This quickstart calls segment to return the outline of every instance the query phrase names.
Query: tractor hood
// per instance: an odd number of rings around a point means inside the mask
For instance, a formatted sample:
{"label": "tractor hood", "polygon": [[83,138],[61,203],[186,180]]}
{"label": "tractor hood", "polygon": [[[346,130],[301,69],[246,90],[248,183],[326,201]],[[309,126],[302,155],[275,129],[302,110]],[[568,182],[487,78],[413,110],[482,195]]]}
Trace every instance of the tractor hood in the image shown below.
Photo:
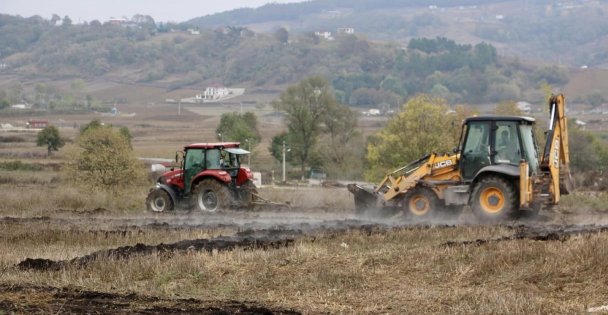
{"label": "tractor hood", "polygon": [[242,155],[249,154],[250,152],[246,150],[239,148],[225,148],[224,150],[228,152],[233,154]]}

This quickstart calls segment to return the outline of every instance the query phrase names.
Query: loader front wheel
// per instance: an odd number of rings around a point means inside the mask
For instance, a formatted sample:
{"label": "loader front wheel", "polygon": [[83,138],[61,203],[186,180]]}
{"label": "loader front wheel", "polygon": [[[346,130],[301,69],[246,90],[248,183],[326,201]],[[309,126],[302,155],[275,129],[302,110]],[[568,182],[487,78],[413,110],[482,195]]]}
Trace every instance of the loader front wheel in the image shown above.
{"label": "loader front wheel", "polygon": [[472,209],[477,218],[485,222],[496,222],[512,218],[517,208],[517,198],[515,189],[511,183],[501,177],[491,176],[482,179],[478,182],[473,191],[471,203]]}
{"label": "loader front wheel", "polygon": [[165,212],[173,210],[174,206],[173,202],[171,198],[167,192],[161,189],[155,189],[151,191],[146,199],[146,204],[148,211],[155,212]]}
{"label": "loader front wheel", "polygon": [[204,212],[215,212],[220,209],[225,209],[231,206],[231,196],[229,188],[225,185],[213,179],[204,179],[194,188],[193,195],[195,208]]}
{"label": "loader front wheel", "polygon": [[405,213],[412,218],[417,219],[424,219],[432,217],[436,211],[439,203],[437,196],[433,191],[427,188],[421,187],[417,187],[406,193],[403,203]]}

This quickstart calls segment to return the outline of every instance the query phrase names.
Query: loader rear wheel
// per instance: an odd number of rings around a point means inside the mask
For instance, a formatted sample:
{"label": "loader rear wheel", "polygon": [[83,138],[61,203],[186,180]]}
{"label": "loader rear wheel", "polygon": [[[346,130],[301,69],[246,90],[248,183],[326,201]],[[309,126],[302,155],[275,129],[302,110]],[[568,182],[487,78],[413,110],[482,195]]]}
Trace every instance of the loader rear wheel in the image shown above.
{"label": "loader rear wheel", "polygon": [[194,188],[193,195],[195,208],[204,212],[214,212],[220,209],[227,209],[232,203],[231,193],[227,186],[213,179],[204,179]]}
{"label": "loader rear wheel", "polygon": [[161,189],[153,189],[148,195],[146,199],[146,204],[148,211],[157,212],[161,212],[172,211],[174,207],[173,201],[167,192]]}
{"label": "loader rear wheel", "polygon": [[431,190],[427,188],[421,187],[417,187],[406,193],[403,203],[405,214],[415,219],[425,219],[433,216],[437,209],[439,202],[436,194]]}
{"label": "loader rear wheel", "polygon": [[517,208],[517,197],[513,185],[503,178],[495,176],[491,176],[482,179],[478,182],[473,191],[471,203],[473,211],[477,218],[486,222],[495,222],[512,218]]}

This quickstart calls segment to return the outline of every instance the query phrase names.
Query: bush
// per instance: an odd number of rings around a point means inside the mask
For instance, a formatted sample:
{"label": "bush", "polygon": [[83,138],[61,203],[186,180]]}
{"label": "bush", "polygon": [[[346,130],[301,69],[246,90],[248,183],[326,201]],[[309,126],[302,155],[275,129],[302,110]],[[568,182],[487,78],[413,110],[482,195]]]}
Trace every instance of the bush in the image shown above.
{"label": "bush", "polygon": [[134,155],[127,137],[121,132],[110,127],[101,126],[87,129],[78,137],[75,148],[68,155],[68,160],[65,168],[66,180],[79,187],[122,194],[127,193],[133,188],[139,187],[145,183],[146,178],[144,165]]}

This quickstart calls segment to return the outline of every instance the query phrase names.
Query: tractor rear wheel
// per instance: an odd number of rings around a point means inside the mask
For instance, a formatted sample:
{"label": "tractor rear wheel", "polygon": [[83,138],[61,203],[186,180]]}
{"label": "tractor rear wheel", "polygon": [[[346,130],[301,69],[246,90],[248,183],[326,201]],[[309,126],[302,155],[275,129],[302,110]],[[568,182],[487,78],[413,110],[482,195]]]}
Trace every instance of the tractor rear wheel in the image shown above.
{"label": "tractor rear wheel", "polygon": [[161,189],[153,189],[148,195],[146,199],[146,205],[148,210],[154,212],[161,212],[172,211],[174,207],[173,202],[169,194],[165,191]]}
{"label": "tractor rear wheel", "polygon": [[213,179],[205,179],[198,183],[193,190],[193,195],[195,208],[204,212],[214,212],[220,209],[225,209],[231,206],[232,202],[231,192],[227,186]]}
{"label": "tractor rear wheel", "polygon": [[439,200],[436,194],[430,189],[423,187],[416,187],[406,193],[403,202],[404,211],[406,215],[414,219],[427,219],[433,217],[437,210],[439,204]]}
{"label": "tractor rear wheel", "polygon": [[496,176],[490,176],[482,179],[477,183],[473,191],[471,203],[472,209],[477,218],[486,222],[495,222],[512,218],[517,208],[517,197],[514,186],[503,178]]}

